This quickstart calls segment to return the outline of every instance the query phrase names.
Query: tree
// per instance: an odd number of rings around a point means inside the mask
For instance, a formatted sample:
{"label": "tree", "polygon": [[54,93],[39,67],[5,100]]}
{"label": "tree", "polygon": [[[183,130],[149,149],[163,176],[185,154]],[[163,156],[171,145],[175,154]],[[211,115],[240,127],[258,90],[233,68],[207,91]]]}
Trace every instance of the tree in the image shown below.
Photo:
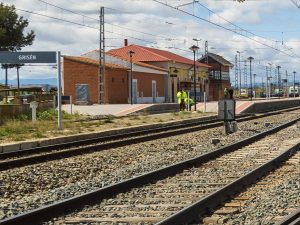
{"label": "tree", "polygon": [[32,44],[34,40],[35,36],[34,31],[32,30],[26,34],[24,34],[24,29],[29,25],[28,20],[24,19],[23,16],[19,17],[14,6],[7,6],[2,3],[0,5],[0,51],[18,51],[22,49],[24,47]]}
{"label": "tree", "polygon": [[[17,51],[21,50],[24,46],[32,45],[33,41],[34,41],[35,35],[34,31],[32,30],[25,34],[24,33],[25,28],[29,25],[28,20],[24,19],[23,16],[19,17],[14,6],[4,5],[1,1],[0,6],[0,51]],[[19,87],[19,68],[23,65],[13,65],[3,64],[2,67],[6,71],[5,82],[7,86],[7,77],[8,69],[11,68],[16,67],[17,69],[18,89]]]}

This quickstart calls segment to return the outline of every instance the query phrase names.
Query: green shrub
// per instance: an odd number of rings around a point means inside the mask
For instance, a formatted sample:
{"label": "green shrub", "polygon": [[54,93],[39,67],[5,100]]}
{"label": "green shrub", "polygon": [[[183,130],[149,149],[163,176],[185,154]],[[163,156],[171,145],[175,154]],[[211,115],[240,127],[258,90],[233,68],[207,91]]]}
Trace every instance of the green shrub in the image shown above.
{"label": "green shrub", "polygon": [[46,111],[40,112],[37,113],[37,119],[42,120],[50,120],[54,119],[54,116],[56,116],[52,114],[54,113],[49,110]]}

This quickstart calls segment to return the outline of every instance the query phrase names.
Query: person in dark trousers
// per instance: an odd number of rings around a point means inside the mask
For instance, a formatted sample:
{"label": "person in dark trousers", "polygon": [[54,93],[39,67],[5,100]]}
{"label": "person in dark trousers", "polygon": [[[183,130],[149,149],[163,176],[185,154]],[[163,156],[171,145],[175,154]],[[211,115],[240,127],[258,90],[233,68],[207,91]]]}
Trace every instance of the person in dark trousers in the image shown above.
{"label": "person in dark trousers", "polygon": [[227,99],[228,97],[228,91],[227,87],[225,87],[224,92],[224,99]]}
{"label": "person in dark trousers", "polygon": [[180,89],[182,90],[178,92],[177,95],[178,103],[180,106],[180,111],[184,111],[185,109],[185,100],[187,97],[187,93],[183,90],[185,89]]}
{"label": "person in dark trousers", "polygon": [[233,94],[234,92],[232,88],[230,88],[228,92],[229,94],[229,98],[232,99],[233,99]]}

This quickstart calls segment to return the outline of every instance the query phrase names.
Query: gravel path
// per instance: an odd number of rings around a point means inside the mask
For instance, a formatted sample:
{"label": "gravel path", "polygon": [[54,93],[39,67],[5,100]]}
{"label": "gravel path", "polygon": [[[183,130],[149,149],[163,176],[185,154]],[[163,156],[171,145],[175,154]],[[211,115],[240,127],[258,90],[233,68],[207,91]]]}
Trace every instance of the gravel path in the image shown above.
{"label": "gravel path", "polygon": [[[297,114],[289,113],[272,116],[238,124],[239,131],[234,134],[227,136],[223,135],[223,128],[216,128],[158,140],[109,150],[105,151],[48,162],[4,171],[0,172],[0,219],[12,216],[28,210],[36,208],[42,205],[51,203],[58,200],[64,199],[96,189],[149,171],[187,159],[219,147],[253,135],[254,134],[271,128],[265,126],[265,122],[269,122],[274,126],[281,124],[289,120],[297,118]],[[213,137],[220,137],[221,143],[217,145],[213,145],[208,141]]]}

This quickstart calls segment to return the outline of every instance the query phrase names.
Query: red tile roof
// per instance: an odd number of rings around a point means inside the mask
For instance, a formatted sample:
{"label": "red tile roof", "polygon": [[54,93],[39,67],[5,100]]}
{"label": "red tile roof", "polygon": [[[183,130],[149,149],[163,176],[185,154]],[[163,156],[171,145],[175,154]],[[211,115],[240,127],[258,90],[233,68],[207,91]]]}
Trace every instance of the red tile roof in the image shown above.
{"label": "red tile roof", "polygon": [[[168,70],[163,68],[152,65],[138,61],[134,61],[133,59],[133,63],[137,65],[139,65],[145,67],[154,69],[167,72]],[[118,55],[116,55],[110,52],[107,52],[106,54],[111,56],[114,57],[118,58],[122,60],[124,60],[130,62],[130,58],[128,57],[129,58],[124,58]]]}
{"label": "red tile roof", "polygon": [[[68,59],[77,62],[93,65],[99,65],[99,61],[92,59],[84,57],[66,56],[63,57],[66,59]],[[134,62],[134,64],[139,65],[143,67],[150,68],[161,71],[165,71],[166,72],[168,70],[155,66],[140,62]],[[124,69],[128,70],[128,68],[115,64],[107,63],[106,61],[106,66],[107,68],[118,69]]]}
{"label": "red tile roof", "polygon": [[[82,57],[68,56],[64,56],[64,58],[72,61],[88,64],[93,65],[97,65],[97,66],[99,65],[99,61],[88,58]],[[128,70],[128,68],[114,64],[108,63],[106,63],[106,67],[108,68],[115,69],[119,69]]]}
{"label": "red tile roof", "polygon": [[[180,63],[191,65],[194,65],[194,61],[190,59],[186,58],[170,52],[168,51],[162,50],[146,47],[135,45],[129,45],[131,46],[127,46],[117,49],[110,50],[108,53],[112,55],[118,56],[128,60],[129,58],[128,52],[130,51],[134,51],[135,53],[133,57],[133,61],[148,62],[163,62],[174,61]],[[196,66],[208,68],[210,68],[210,66],[203,63],[196,62]]]}

